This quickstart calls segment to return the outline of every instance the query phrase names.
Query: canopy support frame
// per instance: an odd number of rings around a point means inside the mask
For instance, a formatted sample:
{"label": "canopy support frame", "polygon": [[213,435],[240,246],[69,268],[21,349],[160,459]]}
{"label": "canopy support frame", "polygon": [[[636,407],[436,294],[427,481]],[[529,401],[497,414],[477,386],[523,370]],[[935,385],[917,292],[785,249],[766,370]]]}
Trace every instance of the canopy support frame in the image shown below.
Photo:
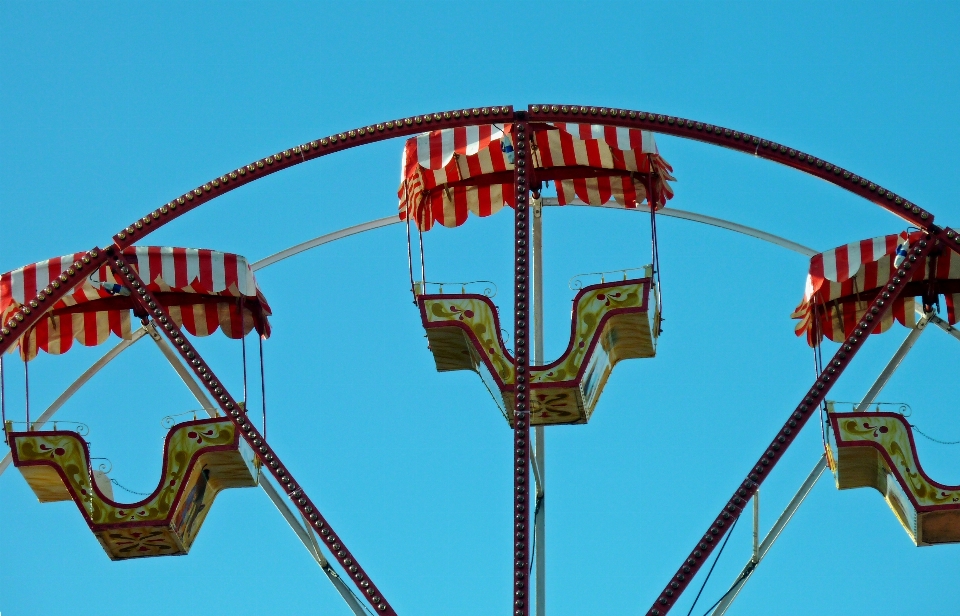
{"label": "canopy support frame", "polygon": [[[64,404],[105,366],[121,353],[148,333],[145,329],[141,328],[132,332],[130,338],[122,341],[111,349],[85,371],[52,403],[41,414],[31,425],[29,430],[36,430],[43,426]],[[0,461],[0,476],[12,462],[12,452],[8,452]]]}

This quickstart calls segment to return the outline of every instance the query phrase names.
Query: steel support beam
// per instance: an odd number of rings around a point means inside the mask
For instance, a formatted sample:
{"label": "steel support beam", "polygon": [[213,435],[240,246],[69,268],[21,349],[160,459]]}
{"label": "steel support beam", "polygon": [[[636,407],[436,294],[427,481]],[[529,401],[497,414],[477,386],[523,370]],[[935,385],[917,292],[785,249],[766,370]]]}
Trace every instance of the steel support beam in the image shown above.
{"label": "steel support beam", "polygon": [[[106,365],[121,353],[143,337],[147,335],[154,339],[162,353],[206,412],[212,417],[217,416],[217,410],[169,345],[165,343],[152,322],[145,327],[135,330],[127,340],[123,340],[92,365],[51,404],[31,425],[32,430],[39,429],[84,385]],[[265,477],[261,477],[260,486],[284,517],[308,551],[317,562],[356,616],[366,616],[365,612],[357,599],[322,554],[311,537],[298,522],[296,517],[274,487]],[[0,462],[0,475],[10,464],[13,456],[8,452]]]}
{"label": "steel support beam", "polygon": [[[664,207],[656,211],[658,216],[663,216],[691,221],[720,228],[742,234],[771,243],[808,257],[814,256],[818,251],[776,235],[751,227],[727,220],[669,207]],[[649,213],[649,206],[640,203],[636,208],[626,209],[618,204],[608,203],[597,206],[584,203],[578,199],[564,207],[576,206]],[[543,206],[559,206],[558,198],[543,198]]]}
{"label": "steel support beam", "polygon": [[[535,588],[536,616],[546,616],[546,590],[545,515],[545,426],[536,426],[535,431],[536,446],[533,467],[535,472],[536,486],[534,517],[535,574]],[[533,295],[531,303],[533,308],[533,364],[539,366],[544,365],[543,282],[543,261],[542,198],[533,201],[532,258]]]}
{"label": "steel support beam", "polygon": [[954,327],[938,316],[932,315],[929,320],[942,330],[960,341],[960,330]]}
{"label": "steel support beam", "polygon": [[[756,568],[765,556],[827,467],[826,455],[824,454],[779,517],[758,548],[756,544],[756,518],[754,527],[755,537],[754,554],[713,612],[711,616],[720,616],[724,614],[736,598]],[[858,411],[871,405],[913,347],[929,321],[939,318],[930,313],[920,318],[915,329],[910,331],[904,341],[881,372],[877,379],[856,407]],[[758,508],[755,500],[755,516]],[[759,496],[757,492],[755,499]]]}
{"label": "steel support beam", "polygon": [[396,613],[341,540],[333,531],[316,506],[254,424],[247,420],[246,415],[197,350],[192,347],[164,307],[142,281],[136,270],[133,258],[123,254],[118,247],[111,247],[108,252],[109,265],[117,277],[126,279],[132,291],[131,298],[160,325],[160,331],[175,347],[182,360],[191,367],[195,376],[212,395],[217,405],[226,415],[257,454],[262,464],[284,489],[287,497],[293,501],[300,514],[311,521],[313,528],[319,531],[342,567],[351,573],[355,584],[377,613],[394,616]]}
{"label": "steel support beam", "polygon": [[403,222],[395,215],[366,222],[329,233],[293,246],[257,261],[251,264],[251,270],[256,271],[303,252],[334,241],[353,235]]}
{"label": "steel support beam", "polygon": [[528,616],[530,611],[531,590],[529,581],[530,565],[530,453],[527,395],[527,378],[530,360],[527,348],[530,319],[529,301],[530,263],[528,248],[529,210],[528,197],[533,169],[532,163],[528,165],[529,143],[524,113],[517,112],[510,137],[513,141],[515,168],[514,172],[515,222],[514,256],[516,273],[514,287],[515,315],[514,322],[515,362],[515,399],[513,411],[513,457],[515,457],[513,543],[514,581],[510,596],[513,616]]}
{"label": "steel support beam", "polygon": [[165,342],[157,330],[154,322],[149,322],[145,327],[161,352],[203,409],[211,418],[219,415],[217,408],[210,400],[202,388],[193,377],[189,370],[182,362],[171,346]]}
{"label": "steel support beam", "polygon": [[713,611],[712,616],[718,616],[725,614],[759,564],[763,559],[778,537],[818,480],[826,467],[826,458],[823,454],[820,459],[771,529],[760,544],[754,548],[755,552],[733,584]]}
{"label": "steel support beam", "polygon": [[682,564],[647,613],[651,616],[661,616],[668,613],[735,520],[742,514],[744,507],[787,450],[813,413],[821,404],[832,387],[875,328],[890,312],[896,299],[904,290],[908,273],[916,261],[925,259],[937,240],[928,236],[910,248],[909,255],[883,292],[873,300],[851,335],[828,362],[824,371],[817,379],[764,452]]}
{"label": "steel support beam", "polygon": [[752,561],[755,563],[759,562],[759,519],[760,511],[759,507],[760,503],[760,491],[758,489],[753,498],[753,548]]}
{"label": "steel support beam", "polygon": [[[261,474],[257,483],[273,503],[307,550],[324,572],[356,616],[368,616],[356,597],[332,567],[324,556],[317,543],[308,523],[302,527],[297,515],[292,511],[288,502],[284,499],[266,476]],[[204,410],[211,417],[216,417],[220,413],[169,344],[158,333],[154,323],[150,322],[144,328],[154,340],[162,353]]]}
{"label": "steel support beam", "polygon": [[919,320],[915,328],[910,331],[904,341],[881,372],[877,379],[854,410],[859,411],[865,411],[868,406],[875,401],[877,397],[907,355],[916,343],[930,321],[939,318],[931,313],[923,316]]}

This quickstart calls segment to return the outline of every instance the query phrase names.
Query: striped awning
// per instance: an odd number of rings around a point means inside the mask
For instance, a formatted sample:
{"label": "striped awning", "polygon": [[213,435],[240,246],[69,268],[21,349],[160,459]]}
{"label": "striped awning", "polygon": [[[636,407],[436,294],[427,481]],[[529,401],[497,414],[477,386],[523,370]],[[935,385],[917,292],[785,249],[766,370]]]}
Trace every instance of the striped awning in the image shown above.
{"label": "striped awning", "polygon": [[[904,233],[889,235],[855,242],[815,255],[811,259],[804,298],[792,316],[799,321],[795,328],[798,336],[804,335],[811,346],[818,344],[825,336],[835,342],[842,342],[851,334],[875,298],[903,266],[897,252],[904,254],[909,245],[921,240],[923,233]],[[895,320],[908,327],[916,326],[917,319],[917,297],[944,295],[947,321],[952,324],[958,321],[957,307],[960,303],[960,258],[955,252],[934,250],[929,257],[913,262],[906,261],[905,276],[907,283],[904,291],[894,303],[892,312],[878,323],[873,333],[887,332]]]}
{"label": "striped awning", "polygon": [[[433,131],[408,139],[403,152],[401,184],[398,193],[401,220],[413,219],[421,230],[429,230],[435,222],[450,228],[463,224],[470,213],[482,217],[497,213],[505,204],[514,208],[513,179],[513,137],[511,124],[471,126]],[[535,123],[530,125],[532,140],[530,144],[534,181],[553,182],[561,206],[577,199],[592,205],[602,205],[612,200],[626,208],[635,208],[647,198],[646,182],[651,181],[655,194],[655,206],[659,209],[673,196],[671,166],[659,155],[653,134],[647,131],[609,126],[571,123]]]}
{"label": "striped awning", "polygon": [[[220,328],[228,338],[239,338],[255,329],[266,338],[270,332],[268,320],[271,311],[244,256],[203,249],[134,246],[124,249],[124,254],[135,257],[134,269],[168,310],[175,323],[194,336],[208,336]],[[35,359],[39,349],[51,354],[62,354],[70,349],[74,340],[85,346],[101,345],[113,334],[127,340],[130,336],[131,312],[134,306],[125,279],[116,279],[110,267],[104,266],[56,303],[19,342],[21,356],[27,360]],[[0,275],[0,322],[5,322],[27,302],[30,309],[45,309],[34,299],[44,287],[54,288],[71,281],[73,267],[86,253],[76,253],[31,264]]]}

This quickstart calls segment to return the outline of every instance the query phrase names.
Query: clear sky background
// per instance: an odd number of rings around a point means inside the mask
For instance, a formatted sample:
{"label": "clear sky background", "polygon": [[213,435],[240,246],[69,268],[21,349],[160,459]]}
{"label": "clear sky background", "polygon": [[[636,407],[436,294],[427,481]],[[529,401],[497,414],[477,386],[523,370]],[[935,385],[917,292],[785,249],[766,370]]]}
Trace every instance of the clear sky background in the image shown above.
{"label": "clear sky background", "polygon": [[[960,88],[960,9],[956,3],[687,2],[75,3],[5,1],[0,10],[0,270],[106,243],[117,230],[184,191],[257,158],[333,132],[413,114],[473,106],[547,102],[614,106],[677,115],[741,130],[807,151],[890,188],[931,210],[944,223],[957,222],[956,155],[960,142],[955,110]],[[326,246],[259,272],[258,280],[274,309],[274,336],[265,343],[269,438],[400,615],[508,614],[511,588],[511,433],[474,374],[436,372],[408,291],[404,232],[398,225]],[[801,298],[807,264],[802,256],[743,236],[667,218],[659,223],[666,326],[657,357],[618,365],[590,425],[548,429],[548,609],[550,615],[643,614],[800,398],[814,376],[811,350],[794,335],[790,313]],[[66,610],[73,614],[346,614],[350,612],[259,489],[221,493],[188,557],[111,563],[71,503],[39,504],[15,468],[0,476],[0,613],[16,616]],[[916,549],[876,491],[838,491],[825,475],[736,602],[732,614],[954,614],[960,552],[954,545]],[[306,164],[230,193],[153,234],[150,243],[231,250],[255,260],[300,241],[395,212],[402,141],[389,141]],[[657,142],[679,178],[671,206],[742,222],[819,249],[904,229],[904,222],[830,185],[756,158],[663,136]],[[163,417],[197,407],[155,348],[143,340],[73,398],[57,416],[89,424],[93,455],[110,457],[119,483],[146,493],[157,484]],[[569,335],[569,278],[578,273],[637,266],[649,262],[649,219],[635,214],[567,208],[545,213],[546,356],[561,354]],[[927,331],[880,399],[911,403],[915,425],[942,440],[960,440],[956,373],[960,344],[938,331]],[[511,217],[502,215],[426,235],[428,279],[510,281]],[[822,437],[812,421],[762,488],[761,532],[765,532],[819,457]],[[108,347],[102,345],[31,363],[31,406],[37,414]],[[868,342],[830,398],[859,400],[907,332],[900,326]],[[723,593],[750,555],[749,515],[739,524],[694,613],[700,614]],[[196,343],[236,396],[241,388],[240,343],[216,335]],[[917,445],[927,473],[943,483],[959,484],[958,448],[920,440]],[[7,410],[23,418],[22,367],[7,356]],[[702,580],[701,573],[675,611],[685,614]]]}

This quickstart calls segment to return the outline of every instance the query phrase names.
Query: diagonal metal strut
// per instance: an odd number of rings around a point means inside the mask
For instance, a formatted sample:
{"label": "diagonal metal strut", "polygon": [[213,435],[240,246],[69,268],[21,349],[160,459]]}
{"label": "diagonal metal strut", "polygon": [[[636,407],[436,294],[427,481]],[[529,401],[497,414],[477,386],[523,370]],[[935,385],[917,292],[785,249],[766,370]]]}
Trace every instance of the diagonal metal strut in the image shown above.
{"label": "diagonal metal strut", "polygon": [[157,299],[140,277],[131,259],[135,258],[123,253],[118,245],[107,249],[108,264],[118,277],[126,277],[133,292],[130,296],[140,308],[161,325],[160,330],[167,339],[172,342],[179,355],[192,369],[195,376],[213,396],[217,405],[240,432],[256,453],[263,465],[284,489],[287,497],[292,501],[301,515],[310,520],[315,530],[320,533],[341,566],[351,574],[354,582],[377,613],[394,616],[396,613],[341,540],[334,532],[327,521],[260,432],[247,418],[245,413],[200,355],[189,343],[164,306]]}
{"label": "diagonal metal strut", "polygon": [[[826,457],[823,453],[815,466],[756,550],[754,557],[749,561],[713,611],[711,616],[722,616],[728,609],[786,526],[827,467]],[[924,331],[929,321],[939,318],[929,312],[921,318],[914,329],[910,331],[905,339],[856,408],[859,410],[872,404]]]}
{"label": "diagonal metal strut", "polygon": [[938,237],[928,235],[910,248],[908,256],[900,266],[896,274],[871,303],[857,324],[851,336],[847,338],[827,364],[825,370],[817,379],[734,493],[647,612],[648,616],[662,616],[669,612],[716,546],[743,511],[747,503],[795,439],[812,414],[821,404],[833,385],[879,323],[890,314],[896,299],[904,292],[909,272],[918,260],[922,261],[938,242]]}
{"label": "diagonal metal strut", "polygon": [[[264,493],[268,496],[307,550],[324,572],[356,616],[368,616],[357,598],[325,558],[307,522],[305,527],[301,525],[302,516],[298,517],[266,476],[261,475],[258,482]],[[170,346],[163,339],[156,330],[155,324],[151,322],[144,326],[163,354],[202,407],[210,417],[217,417],[219,412]]]}

